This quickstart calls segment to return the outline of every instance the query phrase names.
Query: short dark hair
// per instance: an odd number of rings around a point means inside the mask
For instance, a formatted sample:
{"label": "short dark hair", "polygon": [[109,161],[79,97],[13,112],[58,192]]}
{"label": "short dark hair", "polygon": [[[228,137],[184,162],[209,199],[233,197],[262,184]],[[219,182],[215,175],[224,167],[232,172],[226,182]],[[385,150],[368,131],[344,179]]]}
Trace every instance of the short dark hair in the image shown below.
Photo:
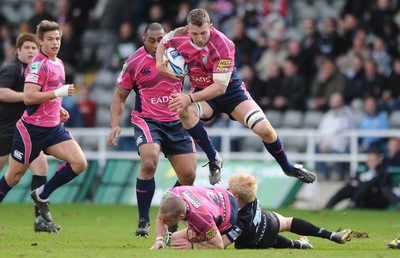
{"label": "short dark hair", "polygon": [[36,34],[41,41],[42,39],[43,41],[44,33],[48,31],[58,30],[60,33],[61,35],[61,30],[59,25],[57,22],[53,21],[46,20],[42,20],[37,26],[37,29]]}
{"label": "short dark hair", "polygon": [[200,27],[205,23],[211,23],[209,14],[208,14],[206,10],[202,9],[194,9],[190,11],[187,17],[187,24],[189,24],[189,23]]}
{"label": "short dark hair", "polygon": [[16,41],[16,45],[17,49],[21,49],[23,44],[27,41],[32,42],[34,42],[37,46],[39,49],[39,44],[37,36],[31,33],[22,33],[17,37]]}
{"label": "short dark hair", "polygon": [[151,23],[146,26],[144,32],[144,36],[147,36],[147,34],[149,30],[154,31],[162,30],[165,31],[165,29],[163,25],[159,23],[155,22],[153,23]]}

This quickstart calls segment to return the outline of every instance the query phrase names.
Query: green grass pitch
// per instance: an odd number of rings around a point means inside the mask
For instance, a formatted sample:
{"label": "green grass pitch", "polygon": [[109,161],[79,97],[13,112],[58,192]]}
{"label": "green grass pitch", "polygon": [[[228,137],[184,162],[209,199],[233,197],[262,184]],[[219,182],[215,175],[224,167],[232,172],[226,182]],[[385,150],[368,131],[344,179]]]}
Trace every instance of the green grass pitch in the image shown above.
{"label": "green grass pitch", "polygon": [[[276,210],[283,215],[299,217],[332,231],[347,228],[368,233],[370,238],[355,238],[350,242],[342,245],[323,239],[309,237],[310,242],[315,248],[311,250],[276,249],[258,250],[236,250],[231,246],[226,250],[174,250],[170,248],[159,250],[148,250],[155,238],[154,227],[152,225],[149,238],[135,238],[134,231],[137,221],[137,208],[133,206],[109,205],[94,205],[90,204],[80,205],[63,205],[55,204],[50,206],[54,221],[62,226],[62,232],[58,234],[33,233],[33,205],[25,204],[18,205],[10,204],[0,204],[0,257],[38,257],[42,258],[53,257],[135,257],[192,258],[219,257],[223,258],[242,257],[252,258],[257,257],[316,257],[320,258],[331,257],[400,257],[400,250],[388,250],[386,244],[400,233],[400,213],[393,211],[352,210],[342,211],[311,211],[288,209]],[[157,208],[152,208],[151,217],[154,222]],[[283,235],[296,240],[298,236],[291,233]]]}

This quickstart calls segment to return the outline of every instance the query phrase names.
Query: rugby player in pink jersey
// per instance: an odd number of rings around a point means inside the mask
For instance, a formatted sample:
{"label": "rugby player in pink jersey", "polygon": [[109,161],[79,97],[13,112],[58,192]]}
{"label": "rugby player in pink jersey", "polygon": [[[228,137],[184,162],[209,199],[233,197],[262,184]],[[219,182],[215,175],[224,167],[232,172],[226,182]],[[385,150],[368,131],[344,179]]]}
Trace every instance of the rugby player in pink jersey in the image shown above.
{"label": "rugby player in pink jersey", "polygon": [[218,187],[208,188],[193,186],[181,186],[168,190],[163,196],[156,221],[156,239],[151,249],[159,249],[163,248],[169,243],[169,239],[166,240],[168,226],[175,225],[181,221],[188,227],[172,234],[171,238],[173,247],[180,249],[225,248],[222,235],[230,230],[236,224],[238,209],[238,204],[234,196],[227,190]]}
{"label": "rugby player in pink jersey", "polygon": [[[26,107],[23,101],[24,96],[23,91],[24,83],[25,79],[24,72],[28,64],[39,51],[39,42],[36,35],[29,33],[21,33],[16,40],[17,53],[17,57],[6,65],[0,70],[0,171],[4,168],[9,159],[12,150],[13,136],[16,123],[20,118]],[[48,166],[46,155],[41,151],[39,155],[30,165],[32,173],[31,190],[35,189],[47,182]],[[54,223],[45,221],[41,216],[37,207],[35,205],[35,211],[34,232],[41,232],[56,233],[60,230],[60,226]],[[62,118],[64,122],[70,116],[66,110],[62,110],[62,114],[66,114]]]}
{"label": "rugby player in pink jersey", "polygon": [[184,58],[189,68],[189,76],[192,87],[191,94],[177,93],[173,95],[169,105],[170,110],[177,112],[184,125],[195,141],[207,142],[208,135],[200,130],[202,127],[201,120],[208,121],[219,113],[225,113],[232,119],[238,121],[248,127],[261,138],[265,147],[279,164],[286,175],[297,178],[306,183],[311,183],[315,181],[316,175],[306,169],[300,164],[292,164],[288,159],[282,143],[276,132],[257,103],[252,99],[234,65],[235,44],[213,26],[208,13],[203,9],[193,9],[188,14],[186,27],[181,27],[167,34],[160,43],[156,53],[157,63],[157,69],[163,74],[172,78],[178,77],[166,68],[167,61],[162,62],[162,56],[165,49],[173,46]]}
{"label": "rugby player in pink jersey", "polygon": [[149,211],[156,187],[154,177],[157,168],[159,156],[162,151],[171,164],[178,178],[175,186],[184,185],[192,185],[196,176],[197,161],[195,145],[191,137],[182,125],[176,113],[169,110],[168,105],[172,94],[181,92],[182,80],[175,80],[160,74],[156,68],[155,54],[158,44],[166,33],[162,25],[158,23],[151,23],[145,29],[143,39],[144,45],[131,55],[125,62],[118,79],[110,110],[111,116],[111,131],[108,138],[109,146],[117,146],[116,138],[121,134],[120,122],[125,106],[126,99],[132,90],[136,93],[135,107],[131,114],[131,122],[134,128],[134,135],[141,161],[141,167],[136,183],[136,193],[139,216],[138,226],[135,232],[136,236],[148,237],[150,222]]}
{"label": "rugby player in pink jersey", "polygon": [[25,71],[24,102],[27,106],[21,118],[17,123],[13,138],[13,144],[9,166],[4,177],[0,178],[0,202],[4,197],[18,183],[29,167],[30,163],[39,156],[41,151],[65,161],[57,169],[53,177],[46,183],[31,192],[31,196],[37,206],[42,217],[49,222],[53,222],[48,206],[48,199],[51,193],[61,186],[69,182],[86,169],[87,161],[82,150],[79,145],[73,138],[69,131],[62,126],[60,114],[62,98],[74,95],[74,85],[65,85],[65,75],[63,62],[57,57],[61,44],[62,33],[58,24],[54,21],[42,20],[37,27],[37,34],[40,46],[40,51],[31,61]]}

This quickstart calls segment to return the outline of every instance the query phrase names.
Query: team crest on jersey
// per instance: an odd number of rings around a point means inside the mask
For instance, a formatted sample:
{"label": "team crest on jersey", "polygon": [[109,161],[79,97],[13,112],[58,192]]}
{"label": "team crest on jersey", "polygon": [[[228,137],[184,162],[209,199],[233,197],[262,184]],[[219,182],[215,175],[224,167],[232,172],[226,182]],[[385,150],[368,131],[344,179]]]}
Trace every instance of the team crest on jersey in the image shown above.
{"label": "team crest on jersey", "polygon": [[216,70],[217,71],[223,72],[227,72],[230,66],[231,62],[231,60],[227,59],[221,59],[218,64]]}
{"label": "team crest on jersey", "polygon": [[141,72],[143,75],[148,74],[152,73],[151,72],[150,68],[146,67],[147,68],[143,68],[141,71]]}
{"label": "team crest on jersey", "polygon": [[206,242],[207,241],[215,237],[216,236],[216,232],[214,227],[212,228],[205,233],[206,238]]}
{"label": "team crest on jersey", "polygon": [[202,54],[202,61],[203,63],[207,63],[207,55],[206,54]]}
{"label": "team crest on jersey", "polygon": [[30,67],[29,72],[30,73],[37,74],[39,73],[40,63],[41,62],[33,62]]}

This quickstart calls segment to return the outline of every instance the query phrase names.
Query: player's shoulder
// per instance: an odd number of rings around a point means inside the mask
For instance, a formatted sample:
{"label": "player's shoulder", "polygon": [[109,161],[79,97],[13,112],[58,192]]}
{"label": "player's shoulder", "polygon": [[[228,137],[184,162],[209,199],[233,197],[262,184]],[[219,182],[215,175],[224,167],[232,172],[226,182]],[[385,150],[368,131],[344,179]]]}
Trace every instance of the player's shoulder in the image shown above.
{"label": "player's shoulder", "polygon": [[5,74],[5,73],[10,74],[20,70],[23,65],[18,59],[15,59],[11,61],[4,65],[0,68],[0,73]]}

